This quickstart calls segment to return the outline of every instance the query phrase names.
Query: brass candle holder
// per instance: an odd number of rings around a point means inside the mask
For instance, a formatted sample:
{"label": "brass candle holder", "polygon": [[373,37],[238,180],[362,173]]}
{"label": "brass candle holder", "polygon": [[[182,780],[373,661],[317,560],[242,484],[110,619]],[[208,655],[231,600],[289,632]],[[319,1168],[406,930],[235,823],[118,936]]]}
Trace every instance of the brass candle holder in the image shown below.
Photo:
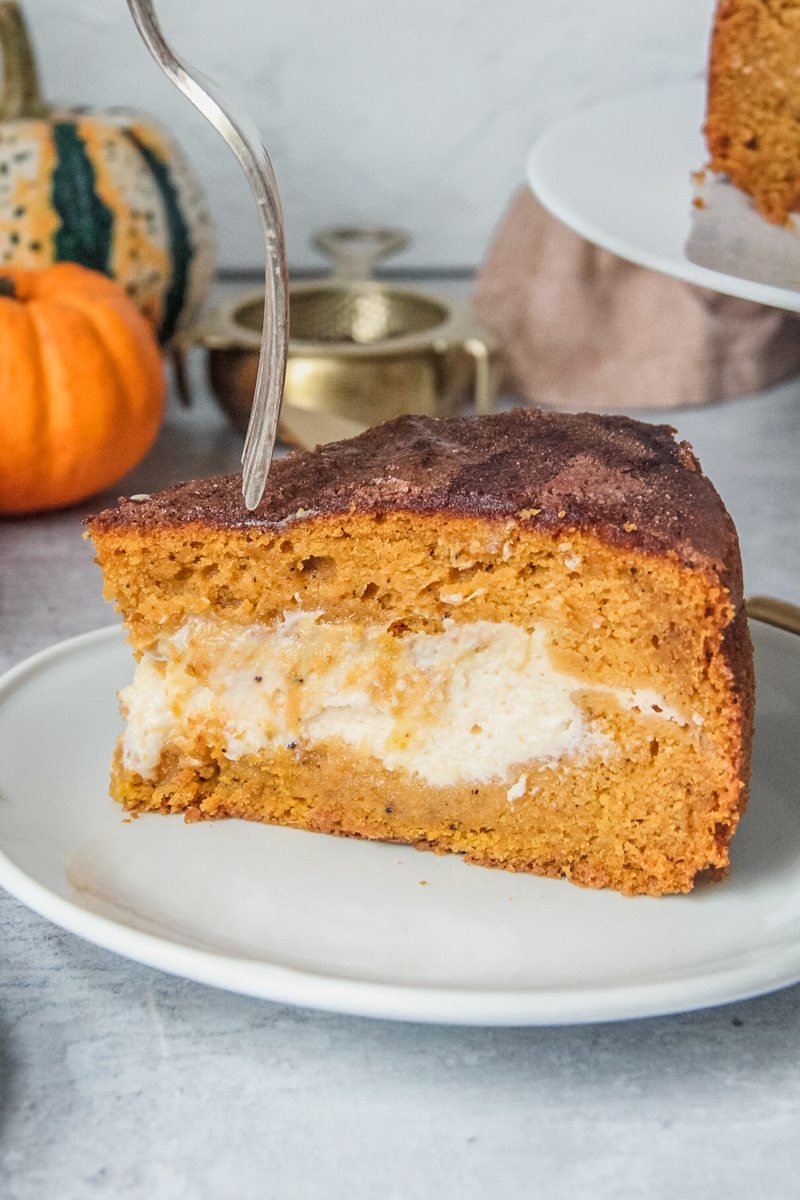
{"label": "brass candle holder", "polygon": [[[406,413],[448,416],[470,401],[481,414],[492,410],[496,389],[493,349],[465,307],[405,286],[373,279],[375,263],[407,246],[408,236],[398,230],[378,228],[336,228],[319,231],[311,243],[334,261],[332,274],[321,280],[290,285],[290,335],[283,403],[301,409],[335,413],[366,426]],[[214,309],[190,335],[193,342],[207,348],[210,383],[216,399],[238,429],[246,430],[255,385],[264,305],[264,291],[254,291],[231,298]]]}

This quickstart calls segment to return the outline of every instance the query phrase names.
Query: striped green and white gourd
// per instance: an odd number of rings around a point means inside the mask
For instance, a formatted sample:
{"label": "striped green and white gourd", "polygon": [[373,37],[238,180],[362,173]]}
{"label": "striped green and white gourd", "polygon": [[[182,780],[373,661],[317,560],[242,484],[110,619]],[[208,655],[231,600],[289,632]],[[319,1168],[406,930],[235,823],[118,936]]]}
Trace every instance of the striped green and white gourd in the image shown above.
{"label": "striped green and white gourd", "polygon": [[101,271],[118,281],[157,328],[164,344],[194,321],[210,287],[215,267],[215,239],[202,187],[177,144],[149,118],[121,109],[101,110],[46,107],[40,100],[30,44],[17,3],[6,0],[0,4],[0,48],[3,58],[3,91],[0,97],[0,263],[33,269],[66,259]]}

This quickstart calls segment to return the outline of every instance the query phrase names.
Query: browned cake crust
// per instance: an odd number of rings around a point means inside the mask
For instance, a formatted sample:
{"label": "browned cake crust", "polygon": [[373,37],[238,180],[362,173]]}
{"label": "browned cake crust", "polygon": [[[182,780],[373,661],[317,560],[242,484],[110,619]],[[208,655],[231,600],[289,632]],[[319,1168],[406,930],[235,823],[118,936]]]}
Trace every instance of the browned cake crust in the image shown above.
{"label": "browned cake crust", "polygon": [[720,0],[716,9],[711,40],[705,132],[712,170],[726,174],[738,187],[750,194],[758,211],[771,222],[785,223],[790,214],[800,209],[800,126],[796,117],[800,106],[800,76],[796,73],[800,55],[800,10],[794,0]]}
{"label": "browned cake crust", "polygon": [[[200,771],[167,753],[153,782],[114,766],[114,793],[129,810],[184,811],[190,820],[231,815],[460,851],[473,861],[569,877],[586,884],[654,894],[689,889],[698,871],[722,869],[748,790],[753,699],[752,654],[744,611],[738,543],[732,521],[687,444],[675,442],[672,429],[615,417],[520,410],[479,419],[403,417],[347,441],[274,462],[264,500],[254,513],[244,509],[238,475],[182,484],[155,496],[122,501],[87,522],[105,575],[107,596],[121,606],[138,657],[191,614],[221,613],[227,621],[269,625],[291,608],[324,612],[333,622],[393,623],[402,631],[439,632],[443,621],[532,621],[552,630],[554,661],[573,674],[628,686],[656,686],[674,704],[692,696],[714,750],[706,761],[692,746],[692,733],[627,716],[613,706],[597,709],[596,718],[624,747],[618,763],[536,780],[539,809],[533,825],[506,799],[507,785],[438,788],[331,748],[298,747],[266,759],[229,760],[218,744]],[[443,598],[456,588],[476,596],[468,606],[452,608]],[[619,635],[598,645],[597,614]],[[567,543],[583,562],[578,575],[564,558]],[[629,830],[614,843],[614,820]]]}
{"label": "browned cake crust", "polygon": [[476,420],[458,417],[434,421],[425,417],[403,416],[373,428],[354,438],[274,461],[265,496],[256,510],[248,511],[243,501],[239,474],[185,482],[136,502],[121,496],[118,505],[86,520],[92,536],[113,530],[199,525],[207,528],[274,529],[299,520],[348,513],[426,512],[502,519],[513,517],[519,525],[557,533],[584,529],[621,548],[677,558],[688,567],[707,567],[723,581],[738,614],[725,642],[732,670],[747,693],[751,657],[744,613],[741,564],[736,529],[715,488],[703,472],[688,442],[676,442],[674,427],[644,423],[622,416],[517,409]]}
{"label": "browned cake crust", "polygon": [[688,443],[676,441],[671,426],[643,424],[627,417],[520,409],[480,419],[452,418],[438,421],[407,415],[371,429],[356,438],[289,455],[273,464],[265,497],[254,513],[244,507],[238,474],[183,483],[142,501],[126,500],[87,521],[92,532],[121,526],[148,527],[192,524],[221,528],[276,527],[297,519],[357,511],[375,513],[398,511],[440,513],[495,518],[513,517],[520,523],[551,530],[590,529],[617,545],[657,553],[672,553],[687,561],[738,573],[738,547],[735,529],[715,489],[703,473]]}

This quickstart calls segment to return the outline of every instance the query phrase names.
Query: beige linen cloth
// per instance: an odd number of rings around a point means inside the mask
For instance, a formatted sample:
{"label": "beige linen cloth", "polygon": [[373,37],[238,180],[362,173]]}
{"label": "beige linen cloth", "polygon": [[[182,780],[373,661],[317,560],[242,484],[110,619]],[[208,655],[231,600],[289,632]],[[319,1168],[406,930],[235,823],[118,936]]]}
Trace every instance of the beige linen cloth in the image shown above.
{"label": "beige linen cloth", "polygon": [[800,370],[800,316],[713,292],[630,263],[584,240],[550,215],[524,187],[514,197],[498,229],[477,280],[474,301],[478,317],[500,346],[505,387],[533,402],[565,408],[600,409],[623,407],[653,408],[698,405],[756,392]]}

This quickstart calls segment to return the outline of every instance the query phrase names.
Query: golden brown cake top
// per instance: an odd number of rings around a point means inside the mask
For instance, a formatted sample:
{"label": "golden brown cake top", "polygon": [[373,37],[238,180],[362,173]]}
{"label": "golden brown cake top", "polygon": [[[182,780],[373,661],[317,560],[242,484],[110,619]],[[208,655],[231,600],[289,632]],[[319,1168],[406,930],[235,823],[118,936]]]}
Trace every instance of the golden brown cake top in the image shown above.
{"label": "golden brown cake top", "polygon": [[275,528],[302,519],[355,512],[407,511],[511,520],[542,529],[591,529],[608,541],[654,553],[674,552],[689,563],[708,563],[737,573],[738,551],[734,527],[715,489],[702,472],[689,444],[675,441],[672,427],[639,422],[626,417],[520,409],[484,417],[438,419],[406,415],[371,429],[357,437],[274,461],[263,500],[253,513],[244,508],[238,474],[179,484],[153,496],[121,502],[88,521],[92,532],[187,525],[221,528]]}

